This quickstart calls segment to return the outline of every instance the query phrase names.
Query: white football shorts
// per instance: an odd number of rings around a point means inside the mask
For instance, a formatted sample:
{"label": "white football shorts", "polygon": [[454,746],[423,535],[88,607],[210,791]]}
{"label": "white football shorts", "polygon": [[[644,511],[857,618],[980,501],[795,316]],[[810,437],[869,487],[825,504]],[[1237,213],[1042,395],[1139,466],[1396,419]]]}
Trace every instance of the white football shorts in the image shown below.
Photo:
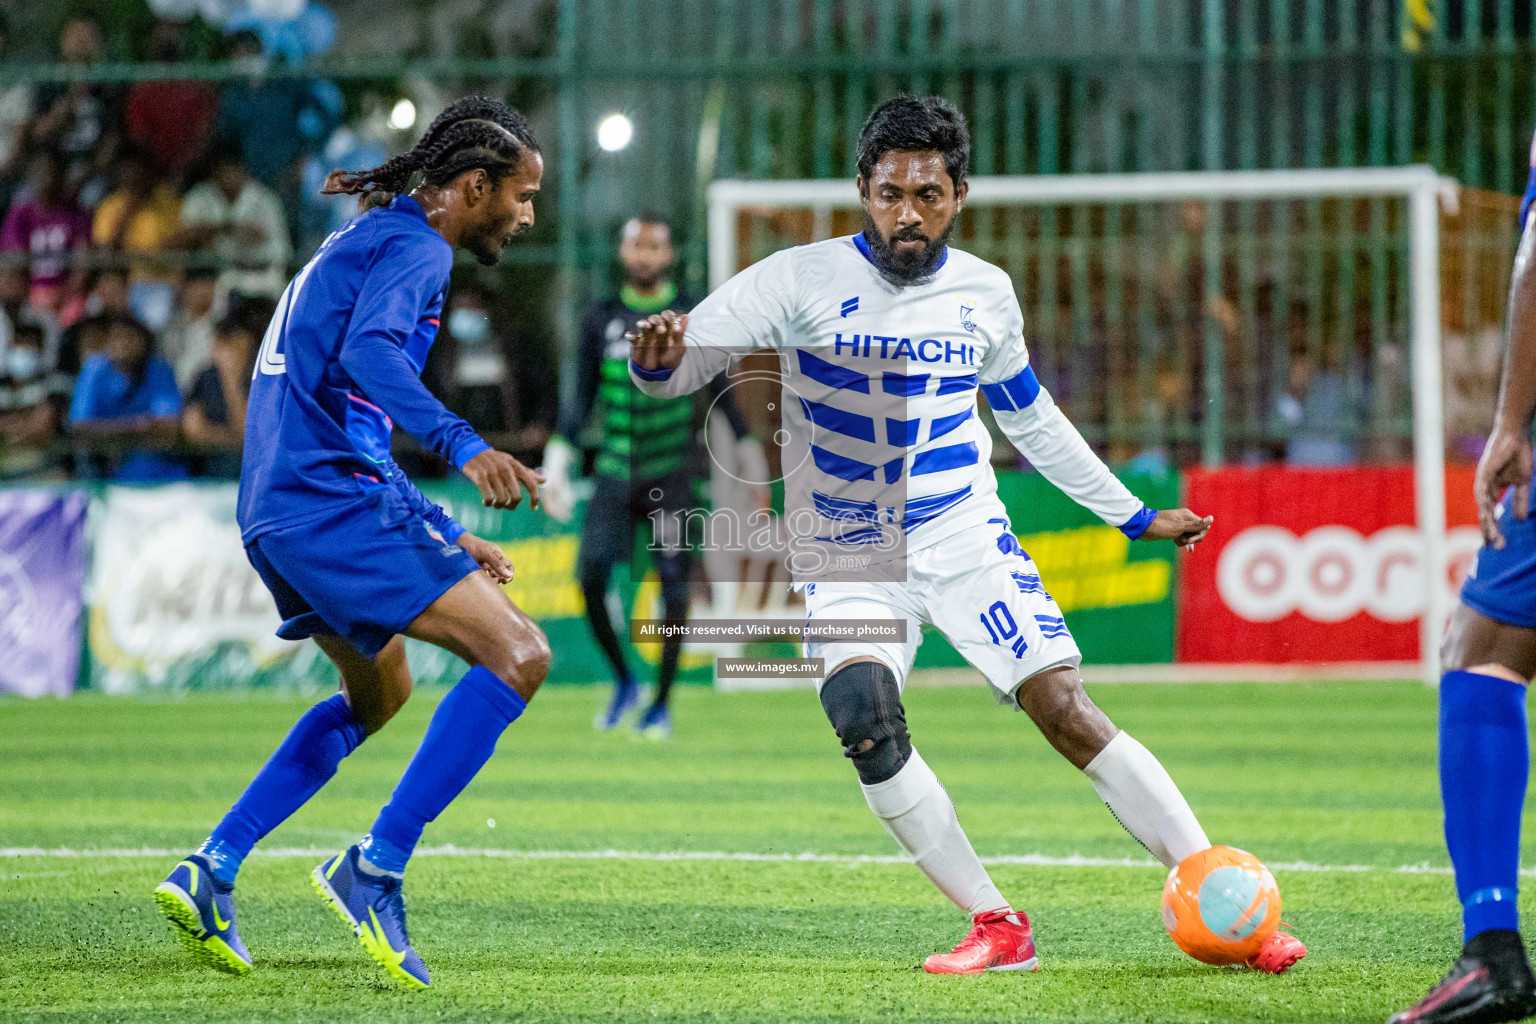
{"label": "white football shorts", "polygon": [[983,526],[973,526],[907,557],[908,582],[814,582],[805,587],[808,628],[818,620],[906,620],[905,640],[805,642],[804,656],[823,659],[828,675],[843,661],[860,656],[875,657],[891,669],[903,688],[921,641],[922,624],[936,627],[965,659],[987,677],[1002,704],[1015,704],[1015,692],[1022,681],[1053,667],[1081,664],[1081,653],[1064,622],[1061,611],[1044,587],[1033,561],[1023,551],[1005,519],[995,519]]}

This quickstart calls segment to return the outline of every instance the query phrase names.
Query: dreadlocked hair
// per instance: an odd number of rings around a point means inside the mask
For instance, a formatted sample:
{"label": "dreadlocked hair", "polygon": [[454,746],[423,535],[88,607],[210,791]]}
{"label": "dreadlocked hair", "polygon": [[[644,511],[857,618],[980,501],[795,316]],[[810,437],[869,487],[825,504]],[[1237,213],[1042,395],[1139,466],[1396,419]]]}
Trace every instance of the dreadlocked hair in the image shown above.
{"label": "dreadlocked hair", "polygon": [[474,95],[452,103],[436,117],[413,148],[375,168],[361,171],[332,171],[321,189],[322,194],[358,194],[362,210],[390,203],[394,196],[419,185],[444,186],[462,173],[479,167],[497,184],[516,168],[524,153],[541,151],[524,115],[499,100]]}

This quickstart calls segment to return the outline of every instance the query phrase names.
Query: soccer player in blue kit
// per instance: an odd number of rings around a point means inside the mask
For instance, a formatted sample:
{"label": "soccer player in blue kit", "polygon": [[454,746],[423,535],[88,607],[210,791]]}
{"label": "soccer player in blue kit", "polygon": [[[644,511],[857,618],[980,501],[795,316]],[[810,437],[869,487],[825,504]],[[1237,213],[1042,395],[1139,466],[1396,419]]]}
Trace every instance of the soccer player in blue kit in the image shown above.
{"label": "soccer player in blue kit", "polygon": [[1464,950],[1446,975],[1420,1002],[1390,1018],[1389,1024],[1482,1024],[1519,1020],[1536,1013],[1536,982],[1520,936],[1517,902],[1521,821],[1530,762],[1526,707],[1528,682],[1536,675],[1536,521],[1530,517],[1533,454],[1531,434],[1536,407],[1536,230],[1528,216],[1536,196],[1536,143],[1533,139],[1531,174],[1520,210],[1522,234],[1512,273],[1507,316],[1508,338],[1494,428],[1476,469],[1475,490],[1484,542],[1450,620],[1442,651],[1442,676],[1439,694],[1439,768],[1444,809],[1444,830],[1463,914]]}
{"label": "soccer player in blue kit", "polygon": [[424,828],[461,792],[491,756],[502,733],[521,714],[546,674],[550,652],[543,633],[497,586],[512,579],[512,566],[498,546],[467,533],[409,482],[389,456],[393,422],[464,471],[490,508],[514,509],[526,488],[536,509],[541,476],[488,444],[430,394],[418,377],[437,330],[455,247],[492,266],[509,240],[532,225],[544,161],[524,117],[499,101],[474,96],[454,103],[439,115],[412,150],[370,171],[332,173],[324,191],[361,195],[367,211],[330,237],[287,287],[264,337],[251,387],[238,513],[247,555],[277,602],[285,639],[312,637],[339,669],[341,691],[307,711],[198,851],[178,863],[154,895],[184,945],[201,962],[236,975],[250,972],[251,960],[236,931],[232,891],[239,865],[254,845],[332,779],[340,761],[397,713],[412,689],[402,634],[446,648],[472,666],[436,708],[423,741],[365,839],[315,868],[313,885],[390,977],[409,988],[425,988],[430,974],[408,939],[401,886],[405,865]]}

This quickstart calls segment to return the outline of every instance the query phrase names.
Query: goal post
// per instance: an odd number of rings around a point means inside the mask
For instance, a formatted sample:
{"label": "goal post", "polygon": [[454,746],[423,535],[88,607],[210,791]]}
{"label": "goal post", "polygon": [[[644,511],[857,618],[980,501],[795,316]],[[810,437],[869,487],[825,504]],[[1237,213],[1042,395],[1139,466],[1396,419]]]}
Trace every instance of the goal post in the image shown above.
{"label": "goal post", "polygon": [[[1090,209],[1096,245],[1136,217],[1123,211],[1193,202],[1189,266],[1199,266],[1201,240],[1207,257],[1215,253],[1225,221],[1253,224],[1257,204],[1301,207],[1314,297],[1309,313],[1319,325],[1302,324],[1302,332],[1336,331],[1343,337],[1356,316],[1372,315],[1384,323],[1400,305],[1407,326],[1405,382],[1411,393],[1411,440],[1416,520],[1421,542],[1424,598],[1420,629],[1420,665],[1426,682],[1438,680],[1438,652],[1452,598],[1441,579],[1446,560],[1445,431],[1442,384],[1440,204],[1443,196],[1454,196],[1455,184],[1425,165],[1387,168],[1034,176],[980,176],[970,178],[965,210],[970,218],[1004,218],[1006,210],[1034,209],[1050,219],[1053,231],[1024,228],[1008,243],[1020,251],[1035,243],[1050,249],[1050,264],[1031,271],[1059,303],[1058,291],[1092,279],[1092,271],[1081,271],[1083,243],[1054,231],[1058,216],[1069,217],[1071,208]],[[747,217],[797,210],[796,235],[782,244],[795,244],[857,230],[858,193],[848,180],[715,181],[708,192],[709,277],[711,289],[765,254],[743,235]],[[1175,366],[1203,362],[1207,392],[1216,411],[1198,422],[1170,425],[1171,436],[1201,443],[1204,462],[1213,466],[1222,461],[1223,372],[1246,374],[1247,366],[1230,367],[1221,337],[1208,327],[1194,329],[1194,342],[1172,356]],[[1355,261],[1330,252],[1323,227],[1355,237],[1358,222],[1379,233],[1380,261],[1357,270]],[[1277,244],[1272,239],[1246,242],[1249,265],[1261,261]],[[1223,260],[1205,259],[1205,281],[1222,289]],[[1144,283],[1130,305],[1155,306],[1167,302]],[[1372,201],[1381,210],[1356,216],[1350,203]],[[1351,281],[1350,291],[1325,279],[1325,269]],[[1209,206],[1232,205],[1233,216],[1207,216]],[[1114,283],[1077,285],[1076,303],[1089,287],[1120,288]],[[1357,284],[1357,272],[1380,275],[1378,283]],[[1138,258],[1156,270],[1159,258],[1144,250]],[[1082,329],[1093,317],[1072,313],[1073,326]],[[1320,327],[1322,306],[1330,307],[1330,327]],[[1251,286],[1235,301],[1252,303]],[[972,250],[963,232],[955,244]],[[1392,414],[1379,396],[1385,423]],[[1073,271],[1059,275],[1058,265],[1071,265]],[[1024,270],[1010,268],[1018,285]],[[1186,319],[1204,320],[1203,310]],[[1272,310],[1291,307],[1272,301]]]}

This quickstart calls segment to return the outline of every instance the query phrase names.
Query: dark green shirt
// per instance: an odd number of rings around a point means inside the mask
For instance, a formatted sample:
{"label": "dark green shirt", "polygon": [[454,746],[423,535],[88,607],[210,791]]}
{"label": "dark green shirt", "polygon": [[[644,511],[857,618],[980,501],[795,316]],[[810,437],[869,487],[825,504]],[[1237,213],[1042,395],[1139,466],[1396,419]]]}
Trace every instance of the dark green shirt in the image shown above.
{"label": "dark green shirt", "polygon": [[[648,396],[635,387],[629,375],[629,344],[624,337],[642,317],[666,309],[686,313],[695,303],[668,284],[654,297],[640,297],[626,286],[619,297],[593,303],[583,320],[579,342],[576,388],[570,406],[563,411],[557,432],[572,444],[582,443],[589,418],[593,420],[590,446],[597,449],[595,472],[602,476],[647,480],[693,470],[693,448],[704,413],[693,396],[668,399]],[[734,403],[727,398],[721,403],[738,437],[747,436],[746,425]],[[725,388],[723,379],[699,393],[713,399]]]}

